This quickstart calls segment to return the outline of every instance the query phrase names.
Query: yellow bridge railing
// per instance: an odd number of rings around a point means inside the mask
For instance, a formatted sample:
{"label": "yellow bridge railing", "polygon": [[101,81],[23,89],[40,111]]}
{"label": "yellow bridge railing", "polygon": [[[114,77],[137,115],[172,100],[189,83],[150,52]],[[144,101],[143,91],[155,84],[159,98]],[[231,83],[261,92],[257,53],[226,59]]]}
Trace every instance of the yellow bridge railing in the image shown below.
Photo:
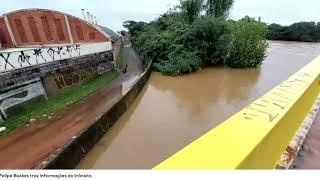
{"label": "yellow bridge railing", "polygon": [[224,122],[166,160],[154,168],[155,170],[168,169],[265,169],[273,169],[293,137],[301,125],[301,124],[313,105],[320,91],[320,56],[293,75],[288,79],[248,106]]}

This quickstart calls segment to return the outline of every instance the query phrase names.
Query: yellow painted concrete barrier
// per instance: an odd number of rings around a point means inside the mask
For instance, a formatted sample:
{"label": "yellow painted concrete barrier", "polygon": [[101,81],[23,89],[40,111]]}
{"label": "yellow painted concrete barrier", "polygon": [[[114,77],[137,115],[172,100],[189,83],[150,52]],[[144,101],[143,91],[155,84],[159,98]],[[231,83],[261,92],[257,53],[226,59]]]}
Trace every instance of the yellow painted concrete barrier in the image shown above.
{"label": "yellow painted concrete barrier", "polygon": [[217,127],[207,133],[154,168],[155,170],[168,169],[172,170],[177,169],[273,169],[298,129],[314,103],[320,91],[320,56],[288,79],[256,101],[245,108]]}

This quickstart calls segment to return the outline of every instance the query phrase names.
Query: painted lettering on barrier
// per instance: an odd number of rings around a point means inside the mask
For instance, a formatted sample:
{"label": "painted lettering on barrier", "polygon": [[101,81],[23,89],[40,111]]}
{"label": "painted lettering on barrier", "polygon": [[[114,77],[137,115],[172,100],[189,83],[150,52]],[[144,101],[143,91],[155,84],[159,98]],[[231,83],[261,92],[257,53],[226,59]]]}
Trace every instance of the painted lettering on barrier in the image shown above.
{"label": "painted lettering on barrier", "polygon": [[[256,102],[253,103],[244,109],[243,116],[244,119],[250,120],[255,119],[258,117],[266,117],[269,122],[273,122],[273,120],[277,118],[284,109],[288,107],[292,102],[293,104],[293,99],[289,97],[293,95],[298,96],[298,94],[296,94],[296,89],[307,84],[310,79],[310,75],[306,73],[303,74],[298,74],[293,78],[286,81],[282,83],[277,87],[269,94],[261,98]],[[287,95],[290,94],[290,96]]]}

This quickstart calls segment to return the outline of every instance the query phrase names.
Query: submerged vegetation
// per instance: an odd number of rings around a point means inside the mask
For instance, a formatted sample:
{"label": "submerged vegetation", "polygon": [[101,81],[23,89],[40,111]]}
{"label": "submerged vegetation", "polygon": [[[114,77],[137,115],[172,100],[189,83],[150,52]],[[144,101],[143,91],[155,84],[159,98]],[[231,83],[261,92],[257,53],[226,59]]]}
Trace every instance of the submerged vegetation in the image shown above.
{"label": "submerged vegetation", "polygon": [[262,61],[265,57],[267,47],[267,43],[265,39],[267,34],[267,25],[259,20],[257,21],[248,17],[246,17],[233,24],[233,42],[230,51],[230,55],[227,59],[226,64],[232,67],[258,67],[261,65]]}
{"label": "submerged vegetation", "polygon": [[259,67],[264,59],[267,46],[266,40],[267,30],[267,25],[258,19],[246,17],[238,21],[229,20],[227,19],[233,4],[235,0],[181,0],[180,5],[169,11],[150,23],[130,21],[126,21],[124,25],[129,31],[131,35],[131,40],[134,47],[143,58],[152,60],[154,70],[162,72],[164,74],[174,76],[195,71],[204,67],[214,65],[227,65],[231,67],[241,68],[252,67]]}

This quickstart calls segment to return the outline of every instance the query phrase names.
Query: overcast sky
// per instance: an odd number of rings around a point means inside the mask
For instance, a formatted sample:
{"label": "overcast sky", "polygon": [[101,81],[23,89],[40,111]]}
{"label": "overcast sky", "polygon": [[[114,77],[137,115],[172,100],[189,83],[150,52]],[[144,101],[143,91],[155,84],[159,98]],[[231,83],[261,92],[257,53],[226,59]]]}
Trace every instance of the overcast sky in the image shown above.
{"label": "overcast sky", "polygon": [[[122,24],[125,20],[148,21],[152,20],[172,7],[177,4],[180,0],[0,0],[0,14],[8,13],[8,12],[20,9],[31,8],[46,8],[65,12],[78,17],[82,17],[81,10],[83,8],[96,16],[100,25],[103,25],[117,31],[123,29]],[[320,0],[236,0],[231,14],[231,18],[238,19],[246,15],[257,17],[261,17],[263,21],[270,23],[274,22],[286,25],[300,21],[320,21],[320,15],[319,10],[320,4]]]}

